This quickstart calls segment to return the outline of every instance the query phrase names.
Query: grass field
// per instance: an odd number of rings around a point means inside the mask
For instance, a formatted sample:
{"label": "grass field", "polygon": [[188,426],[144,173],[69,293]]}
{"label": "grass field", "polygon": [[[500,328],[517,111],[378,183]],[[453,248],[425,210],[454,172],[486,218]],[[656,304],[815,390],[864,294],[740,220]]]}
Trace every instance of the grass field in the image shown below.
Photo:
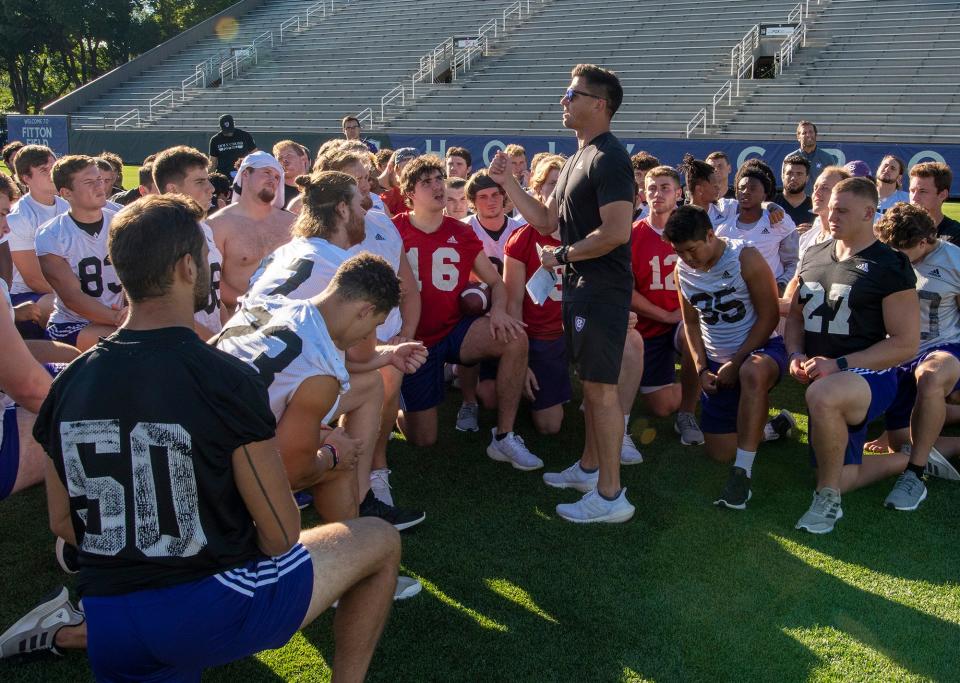
{"label": "grass field", "polygon": [[[709,461],[698,447],[681,447],[666,420],[646,421],[638,407],[631,428],[647,459],[622,476],[638,515],[626,525],[578,527],[556,518],[554,506],[580,495],[546,488],[538,473],[520,473],[483,455],[489,432],[467,436],[454,432],[452,400],[443,412],[439,446],[418,452],[397,440],[389,447],[397,500],[427,509],[427,521],[404,536],[403,570],[423,580],[424,593],[394,609],[370,670],[371,681],[522,681],[833,680],[856,681],[956,680],[960,659],[960,535],[956,522],[960,487],[937,479],[929,483],[930,496],[917,513],[890,512],[880,506],[891,484],[885,482],[844,497],[844,517],[833,534],[815,537],[792,528],[809,503],[813,482],[805,441],[805,419],[798,439],[762,446],[754,472],[754,497],[745,513],[717,509],[710,504],[725,480],[726,467]],[[28,609],[42,593],[66,581],[55,565],[42,492],[36,488],[3,503],[0,525],[0,568],[5,579],[0,621],[4,628]],[[329,612],[283,648],[209,672],[206,681],[327,681],[333,647]],[[571,404],[563,437],[537,437],[524,417],[518,428],[549,468],[562,468],[577,458],[582,441],[582,418]],[[0,664],[0,679],[7,681],[88,680],[85,657],[74,652],[65,658]],[[802,391],[789,379],[774,391],[771,405],[802,411]],[[493,415],[485,414],[482,425],[489,430]],[[317,522],[312,514],[304,515],[305,526]]]}
{"label": "grass field", "polygon": [[[623,480],[638,513],[628,525],[579,527],[558,519],[553,507],[580,495],[546,488],[538,473],[520,473],[483,455],[494,416],[484,413],[480,435],[464,435],[453,431],[455,391],[443,412],[441,439],[436,448],[416,450],[397,440],[389,448],[397,501],[427,510],[427,522],[404,535],[403,570],[423,580],[424,593],[395,607],[371,667],[370,681],[798,681],[890,681],[957,680],[960,661],[960,535],[957,523],[960,487],[940,480],[929,481],[930,497],[915,514],[886,511],[881,505],[892,481],[844,496],[844,518],[834,533],[819,538],[792,529],[809,504],[814,477],[808,463],[805,418],[798,414],[802,432],[789,441],[763,445],[754,470],[754,497],[745,513],[717,509],[710,504],[723,485],[727,468],[707,460],[701,448],[680,446],[667,420],[647,420],[637,406],[631,428],[646,457],[642,465],[624,469]],[[34,488],[0,504],[1,631],[18,618],[48,589],[71,581],[56,568],[42,491]],[[207,673],[208,681],[328,681],[332,649],[332,617],[328,613],[282,648]],[[0,664],[1,681],[83,681],[91,678],[82,653]],[[565,467],[578,457],[583,437],[581,414],[570,404],[563,437],[538,437],[524,415],[517,429],[552,470]],[[771,405],[803,413],[802,389],[788,378],[773,392]],[[960,219],[960,205],[952,204],[947,212]],[[316,524],[316,516],[307,513],[303,525]]]}

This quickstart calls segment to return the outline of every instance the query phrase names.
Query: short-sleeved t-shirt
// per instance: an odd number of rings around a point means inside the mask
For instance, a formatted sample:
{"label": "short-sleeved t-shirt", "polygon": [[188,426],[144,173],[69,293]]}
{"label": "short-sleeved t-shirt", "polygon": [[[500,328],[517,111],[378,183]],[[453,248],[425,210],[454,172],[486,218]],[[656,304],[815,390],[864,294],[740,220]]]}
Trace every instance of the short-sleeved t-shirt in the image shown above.
{"label": "short-sleeved t-shirt", "polygon": [[[613,202],[622,201],[633,203],[635,182],[629,154],[617,138],[608,132],[595,137],[565,163],[560,173],[554,193],[558,205],[561,240],[564,245],[570,245],[584,238],[602,224],[599,208]],[[630,244],[626,243],[618,246],[603,256],[566,265],[563,285],[564,301],[604,303],[629,307],[633,283],[631,268]]]}
{"label": "short-sleeved t-shirt", "polygon": [[805,335],[804,352],[808,357],[820,356],[836,358],[865,349],[887,337],[882,308],[883,298],[904,290],[913,290],[916,284],[916,276],[907,256],[878,241],[843,261],[837,260],[835,239],[810,246],[806,251],[798,272],[798,301],[802,308]]}
{"label": "short-sleeved t-shirt", "polygon": [[960,222],[946,216],[945,215],[937,227],[937,236],[953,244],[960,246]]}
{"label": "short-sleeved t-shirt", "polygon": [[773,202],[782,208],[787,215],[791,218],[795,225],[800,225],[812,222],[816,215],[812,213],[812,199],[809,194],[805,198],[803,202],[796,206],[792,205],[781,192],[774,196]]}
{"label": "short-sleeved t-shirt", "polygon": [[[526,332],[531,339],[550,340],[560,337],[563,333],[561,300],[562,302],[562,279],[563,267],[559,266],[554,269],[557,280],[556,288],[552,289],[542,305],[534,302],[525,290],[522,307],[522,320],[527,325]],[[524,264],[526,271],[526,281],[530,280],[541,266],[537,246],[554,248],[561,245],[559,240],[550,235],[543,235],[532,226],[526,225],[512,233],[504,246],[504,255]]]}
{"label": "short-sleeved t-shirt", "polygon": [[247,132],[240,129],[234,129],[233,136],[228,136],[221,131],[211,138],[209,144],[209,155],[217,158],[217,172],[223,174],[232,179],[236,161],[250,153],[256,148],[255,139]]}
{"label": "short-sleeved t-shirt", "polygon": [[71,519],[80,549],[78,589],[82,595],[114,595],[194,581],[247,562],[259,555],[255,526],[236,486],[232,466],[232,452],[242,445],[273,438],[276,426],[264,386],[255,369],[202,342],[190,328],[173,327],[146,331],[121,330],[101,341],[57,376],[36,418],[33,435],[48,453],[69,496]]}
{"label": "short-sleeved t-shirt", "polygon": [[[665,240],[644,218],[634,224],[631,237],[632,265],[635,290],[655,305],[667,311],[676,311],[680,306],[674,275],[674,271],[678,258],[673,246]],[[676,325],[657,321],[638,314],[637,330],[646,339],[662,335],[672,331]]]}
{"label": "short-sleeved t-shirt", "polygon": [[429,347],[434,345],[449,334],[462,318],[459,305],[460,293],[469,285],[472,268],[478,254],[483,251],[482,245],[470,226],[451,217],[444,216],[440,227],[432,233],[426,233],[414,227],[407,212],[394,217],[395,224],[402,238],[406,255],[419,286],[421,297],[421,313],[415,337]]}

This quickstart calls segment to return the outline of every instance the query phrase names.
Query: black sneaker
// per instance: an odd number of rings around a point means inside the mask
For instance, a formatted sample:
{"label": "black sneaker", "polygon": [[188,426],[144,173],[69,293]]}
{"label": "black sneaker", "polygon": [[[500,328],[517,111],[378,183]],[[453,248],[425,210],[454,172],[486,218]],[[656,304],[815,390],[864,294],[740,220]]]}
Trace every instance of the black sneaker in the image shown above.
{"label": "black sneaker", "polygon": [[784,440],[790,437],[797,426],[794,416],[788,410],[781,410],[780,413],[766,424],[764,430],[764,441],[767,442],[779,440]]}
{"label": "black sneaker", "polygon": [[372,490],[369,490],[359,507],[359,513],[361,517],[378,517],[391,524],[399,531],[413,527],[424,521],[426,516],[425,512],[408,510],[403,509],[386,504],[375,497]]}
{"label": "black sneaker", "polygon": [[743,468],[734,466],[731,469],[727,482],[721,495],[714,503],[715,505],[740,510],[746,509],[746,505],[752,496],[750,488],[750,479]]}

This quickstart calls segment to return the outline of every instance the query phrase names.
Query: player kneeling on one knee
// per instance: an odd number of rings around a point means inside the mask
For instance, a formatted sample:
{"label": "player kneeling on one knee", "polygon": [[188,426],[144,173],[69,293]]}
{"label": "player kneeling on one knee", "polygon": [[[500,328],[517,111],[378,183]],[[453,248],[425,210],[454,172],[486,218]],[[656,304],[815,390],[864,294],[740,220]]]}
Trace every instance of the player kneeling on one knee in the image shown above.
{"label": "player kneeling on one knee", "polygon": [[767,418],[769,393],[787,367],[783,339],[773,334],[779,319],[776,285],[771,271],[760,252],[740,240],[725,240],[715,235],[708,214],[700,207],[686,206],[678,209],[667,221],[664,234],[677,251],[680,261],[674,272],[680,292],[685,333],[699,374],[702,391],[702,426],[708,455],[724,462],[734,461],[727,483],[715,504],[743,510],[752,494],[750,488],[753,464]]}
{"label": "player kneeling on one knee", "polygon": [[[79,548],[80,568],[78,589],[83,598],[83,615],[71,607],[65,590],[36,608],[0,638],[3,653],[86,643],[94,676],[100,680],[162,679],[199,681],[202,670],[281,645],[339,598],[335,621],[334,679],[363,680],[387,616],[397,580],[400,546],[398,533],[379,519],[360,519],[300,531],[300,517],[273,441],[276,425],[265,386],[256,370],[200,340],[193,330],[194,313],[207,303],[209,288],[206,240],[199,224],[203,212],[194,201],[178,196],[150,196],[121,210],[110,227],[109,254],[130,301],[130,316],[123,327],[61,373],[40,410],[34,433],[50,457],[46,474],[51,529]],[[359,316],[352,316],[354,329],[364,324]]]}
{"label": "player kneeling on one knee", "polygon": [[904,254],[910,259],[916,276],[921,315],[920,326],[921,336],[918,356],[900,366],[897,395],[885,416],[891,449],[898,451],[909,445],[910,460],[885,502],[886,507],[899,510],[914,510],[927,498],[927,488],[923,481],[925,473],[956,480],[960,475],[934,447],[945,422],[947,396],[957,389],[960,381],[960,248],[937,237],[937,227],[924,209],[901,202],[892,206],[875,226],[875,232],[883,242]]}
{"label": "player kneeling on one knee", "polygon": [[817,469],[817,486],[810,509],[799,520],[796,528],[819,534],[830,532],[843,515],[840,494],[903,472],[908,460],[905,454],[863,458],[863,448],[868,424],[887,410],[897,393],[897,366],[916,356],[920,338],[920,308],[915,287],[917,279],[908,257],[877,240],[873,226],[878,198],[875,185],[865,178],[848,178],[835,185],[829,201],[829,229],[833,239],[808,247],[801,261],[785,334],[792,377],[807,385],[810,440]]}

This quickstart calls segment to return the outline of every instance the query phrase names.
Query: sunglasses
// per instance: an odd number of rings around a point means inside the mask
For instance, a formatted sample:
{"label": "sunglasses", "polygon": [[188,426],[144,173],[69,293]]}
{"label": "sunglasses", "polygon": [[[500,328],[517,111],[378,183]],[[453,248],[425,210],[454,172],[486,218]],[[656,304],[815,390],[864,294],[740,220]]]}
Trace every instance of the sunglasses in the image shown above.
{"label": "sunglasses", "polygon": [[585,92],[571,88],[568,88],[565,92],[565,96],[564,96],[567,101],[573,101],[576,95],[589,97],[595,99],[607,101],[605,97],[598,96]]}

